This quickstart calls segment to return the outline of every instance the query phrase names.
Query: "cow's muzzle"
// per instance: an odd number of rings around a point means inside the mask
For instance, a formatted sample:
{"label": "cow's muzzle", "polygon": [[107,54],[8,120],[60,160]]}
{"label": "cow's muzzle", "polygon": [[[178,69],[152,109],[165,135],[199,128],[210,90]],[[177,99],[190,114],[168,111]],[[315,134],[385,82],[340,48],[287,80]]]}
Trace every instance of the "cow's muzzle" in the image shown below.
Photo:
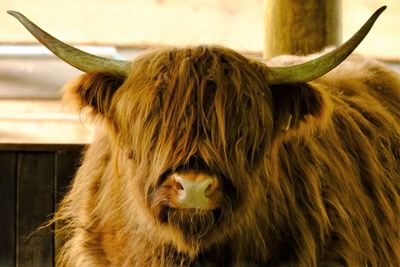
{"label": "cow's muzzle", "polygon": [[210,210],[220,208],[222,195],[221,188],[221,184],[217,176],[201,172],[190,170],[184,170],[169,174],[161,185],[161,187],[168,198],[168,206],[172,208],[179,209]]}

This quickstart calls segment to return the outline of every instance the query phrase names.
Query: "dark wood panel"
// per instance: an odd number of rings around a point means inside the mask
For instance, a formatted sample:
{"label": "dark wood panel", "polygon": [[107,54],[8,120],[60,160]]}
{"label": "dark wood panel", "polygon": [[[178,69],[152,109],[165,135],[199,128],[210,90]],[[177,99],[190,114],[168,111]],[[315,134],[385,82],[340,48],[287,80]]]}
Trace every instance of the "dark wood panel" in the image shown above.
{"label": "dark wood panel", "polygon": [[16,253],[18,267],[40,267],[53,266],[53,258],[54,244],[52,231],[47,228],[38,231],[39,227],[49,220],[54,208],[54,170],[55,166],[54,153],[48,153],[20,152],[17,157],[17,255]]}
{"label": "dark wood panel", "polygon": [[16,152],[0,152],[0,170],[1,174],[0,183],[0,266],[3,267],[15,266],[15,242],[16,244],[15,235],[15,225],[16,217],[15,219],[16,197],[16,182],[15,178],[16,170]]}
{"label": "dark wood panel", "polygon": [[[59,151],[56,153],[55,174],[55,185],[56,191],[55,204],[56,202],[55,211],[57,208],[57,206],[63,198],[65,194],[68,190],[73,177],[77,169],[80,164],[81,153],[81,149],[75,149],[77,150]],[[64,243],[64,237],[60,234],[55,235],[55,256],[61,247]],[[61,225],[57,222],[55,227],[56,231]]]}
{"label": "dark wood panel", "polygon": [[83,148],[87,144],[56,144],[48,143],[50,144],[36,143],[0,143],[0,151],[5,151],[26,152],[55,152],[60,151],[79,150]]}
{"label": "dark wood panel", "polygon": [[81,155],[82,151],[81,149],[76,149],[74,150],[64,150],[56,152],[55,175],[55,186],[57,194],[56,195],[56,203],[59,203],[68,189],[71,181],[80,164]]}

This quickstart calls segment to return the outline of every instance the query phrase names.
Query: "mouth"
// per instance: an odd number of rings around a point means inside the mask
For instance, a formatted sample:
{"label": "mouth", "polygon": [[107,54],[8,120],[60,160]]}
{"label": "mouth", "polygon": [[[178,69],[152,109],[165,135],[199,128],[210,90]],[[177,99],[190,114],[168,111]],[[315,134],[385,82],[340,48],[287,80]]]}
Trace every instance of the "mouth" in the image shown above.
{"label": "mouth", "polygon": [[160,210],[159,215],[159,219],[162,224],[169,225],[173,227],[182,233],[185,238],[193,238],[200,239],[211,232],[212,230],[220,224],[223,218],[222,208],[218,208],[211,210],[189,209],[180,209],[172,208],[167,206],[163,206]]}

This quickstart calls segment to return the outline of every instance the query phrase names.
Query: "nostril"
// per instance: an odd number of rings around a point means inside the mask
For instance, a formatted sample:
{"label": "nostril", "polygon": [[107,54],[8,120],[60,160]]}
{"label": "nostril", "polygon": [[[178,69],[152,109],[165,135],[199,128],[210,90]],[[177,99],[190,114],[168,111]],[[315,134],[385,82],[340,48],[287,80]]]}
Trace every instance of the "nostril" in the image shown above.
{"label": "nostril", "polygon": [[207,186],[206,191],[206,192],[210,190],[211,190],[212,186],[212,185],[211,181],[210,184]]}
{"label": "nostril", "polygon": [[213,190],[212,182],[210,182],[210,183],[207,187],[204,192],[206,197],[208,197],[212,194]]}
{"label": "nostril", "polygon": [[178,190],[184,190],[184,187],[183,186],[179,181],[175,180],[175,185]]}

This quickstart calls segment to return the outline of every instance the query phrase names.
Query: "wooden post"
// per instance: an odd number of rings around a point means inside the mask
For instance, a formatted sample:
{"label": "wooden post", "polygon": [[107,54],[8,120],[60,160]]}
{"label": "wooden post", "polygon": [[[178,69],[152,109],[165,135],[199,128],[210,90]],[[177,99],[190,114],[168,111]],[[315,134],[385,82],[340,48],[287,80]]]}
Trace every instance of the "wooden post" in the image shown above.
{"label": "wooden post", "polygon": [[306,0],[302,1],[296,0],[265,0],[265,37],[264,58],[270,58],[278,55],[285,54],[304,55],[319,51],[328,46],[340,45],[341,41],[341,0]]}

